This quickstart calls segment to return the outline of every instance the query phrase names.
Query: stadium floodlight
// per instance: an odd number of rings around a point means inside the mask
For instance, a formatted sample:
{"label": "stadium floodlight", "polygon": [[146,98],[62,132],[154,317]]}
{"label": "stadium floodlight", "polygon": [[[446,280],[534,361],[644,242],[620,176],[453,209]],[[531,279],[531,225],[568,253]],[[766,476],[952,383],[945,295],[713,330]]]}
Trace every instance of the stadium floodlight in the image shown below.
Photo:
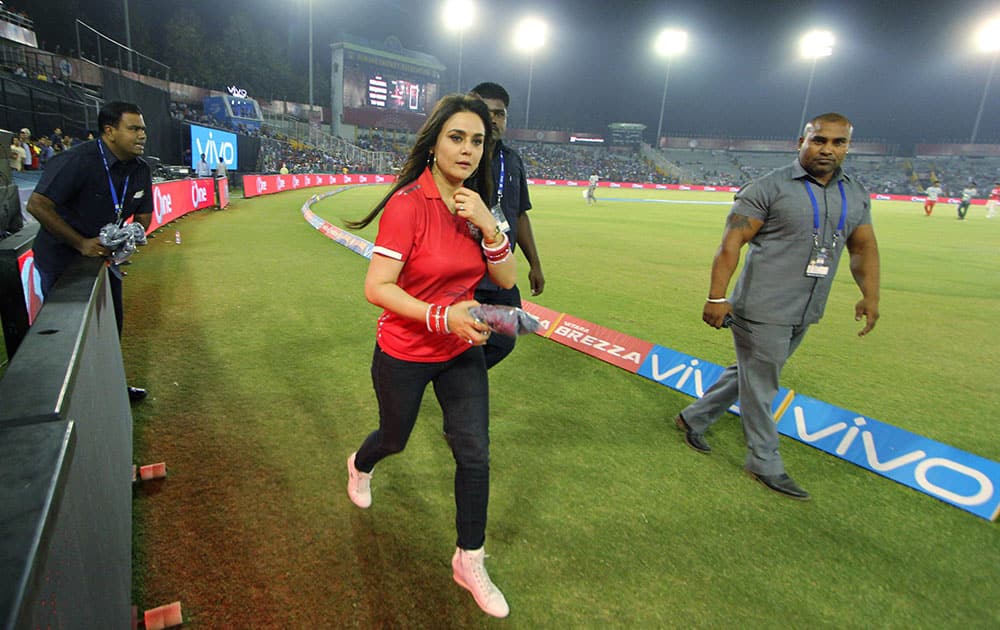
{"label": "stadium floodlight", "polygon": [[458,32],[459,41],[457,79],[457,93],[462,91],[461,73],[462,69],[463,43],[464,31],[472,25],[475,17],[475,6],[472,0],[447,0],[443,7],[443,15],[446,28]]}
{"label": "stadium floodlight", "polygon": [[976,117],[969,144],[975,144],[981,119],[1000,50],[1000,18],[996,18],[984,23],[977,33],[976,40],[978,51],[986,53],[992,53],[992,58],[983,93]]}
{"label": "stadium floodlight", "polygon": [[522,20],[518,25],[515,31],[514,42],[516,48],[528,52],[529,56],[529,71],[527,101],[525,117],[525,128],[529,126],[531,90],[533,74],[533,63],[535,51],[545,45],[548,27],[546,23],[536,18],[529,17]]}
{"label": "stadium floodlight", "polygon": [[822,57],[832,56],[834,41],[834,35],[828,31],[817,30],[806,33],[800,40],[800,55],[806,59],[811,59],[812,63],[802,112],[797,133],[801,135],[803,131],[817,60]]}
{"label": "stadium floodlight", "polygon": [[656,138],[656,148],[659,148],[665,107],[665,103],[670,73],[671,61],[674,56],[686,51],[688,37],[686,31],[674,29],[664,29],[658,36],[655,42],[655,49],[658,55],[667,59],[667,64]]}

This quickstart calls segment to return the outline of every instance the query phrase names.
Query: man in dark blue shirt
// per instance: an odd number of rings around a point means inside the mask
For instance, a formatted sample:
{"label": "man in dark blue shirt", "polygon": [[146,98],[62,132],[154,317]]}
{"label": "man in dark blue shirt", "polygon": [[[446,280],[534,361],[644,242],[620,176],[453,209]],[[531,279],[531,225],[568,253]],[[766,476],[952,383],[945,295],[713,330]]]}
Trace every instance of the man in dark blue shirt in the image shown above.
{"label": "man in dark blue shirt", "polygon": [[[545,282],[536,247],[531,224],[527,212],[531,207],[523,161],[517,152],[502,143],[502,138],[506,129],[509,95],[503,87],[495,83],[481,83],[471,90],[470,94],[483,100],[489,108],[495,141],[492,162],[494,190],[490,198],[491,207],[499,204],[505,221],[500,221],[502,229],[508,234],[511,250],[520,247],[529,265],[529,280],[533,297],[542,294]],[[520,291],[516,285],[510,289],[502,289],[485,277],[476,290],[475,299],[481,303],[521,307]],[[484,346],[487,368],[491,368],[505,358],[514,348],[515,338],[502,335],[491,335]]]}
{"label": "man in dark blue shirt", "polygon": [[[77,256],[108,257],[112,252],[99,242],[100,229],[111,222],[121,225],[131,216],[146,229],[150,225],[153,209],[151,170],[142,157],[146,140],[146,127],[140,110],[136,105],[122,102],[109,102],[102,107],[98,119],[101,135],[97,140],[80,144],[52,158],[27,203],[27,211],[35,217],[41,226],[33,246],[36,266],[40,275],[43,297],[47,294],[56,281]],[[109,282],[120,337],[123,323],[121,275],[111,272]],[[129,387],[130,401],[145,399],[145,390]]]}

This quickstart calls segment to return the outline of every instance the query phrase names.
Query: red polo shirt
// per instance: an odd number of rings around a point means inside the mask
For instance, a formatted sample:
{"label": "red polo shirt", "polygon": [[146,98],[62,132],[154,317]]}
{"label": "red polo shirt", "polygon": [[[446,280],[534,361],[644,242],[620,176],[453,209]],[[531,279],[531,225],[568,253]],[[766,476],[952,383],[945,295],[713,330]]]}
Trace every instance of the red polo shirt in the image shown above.
{"label": "red polo shirt", "polygon": [[[474,289],[486,272],[486,264],[479,241],[471,237],[466,220],[451,214],[441,197],[429,169],[425,169],[416,182],[396,192],[386,205],[381,215],[373,255],[382,255],[404,263],[397,282],[398,286],[417,299],[445,306],[473,298]],[[377,342],[383,351],[398,359],[417,362],[436,362],[449,360],[469,349],[469,344],[458,336],[428,332],[426,321],[406,319],[386,309],[378,320]]]}

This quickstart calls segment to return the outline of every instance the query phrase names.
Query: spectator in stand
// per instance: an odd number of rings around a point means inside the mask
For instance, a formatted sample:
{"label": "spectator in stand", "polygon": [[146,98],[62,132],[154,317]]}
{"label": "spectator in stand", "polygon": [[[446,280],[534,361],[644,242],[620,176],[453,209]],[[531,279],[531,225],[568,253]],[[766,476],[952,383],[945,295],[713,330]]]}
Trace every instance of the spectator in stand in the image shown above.
{"label": "spectator in stand", "polygon": [[279,173],[283,175],[287,175],[289,172],[287,165],[283,162],[279,170]]}
{"label": "spectator in stand", "polygon": [[24,170],[31,170],[34,168],[35,154],[32,144],[30,140],[31,136],[31,131],[27,128],[22,128],[19,133],[20,142],[25,154],[23,161],[23,166]]}
{"label": "spectator in stand", "polygon": [[11,169],[19,172],[23,170],[25,162],[25,151],[18,135],[13,135],[11,139],[9,158]]}
{"label": "spectator in stand", "polygon": [[50,138],[44,136],[39,139],[38,145],[39,147],[39,165],[40,169],[44,169],[51,158],[55,156],[56,153],[52,146]]}
{"label": "spectator in stand", "polygon": [[56,127],[53,132],[49,137],[51,144],[52,148],[57,152],[61,152],[64,148],[62,144],[63,133],[60,127]]}
{"label": "spectator in stand", "polygon": [[[497,83],[484,82],[473,88],[470,95],[481,99],[488,106],[492,127],[493,143],[490,147],[494,187],[489,196],[490,207],[501,228],[509,237],[512,256],[516,246],[520,246],[530,268],[528,276],[533,296],[540,295],[544,289],[545,281],[538,254],[528,213],[531,207],[524,164],[519,154],[503,143],[502,138],[506,130],[509,93]],[[517,285],[507,288],[498,286],[491,278],[483,277],[475,293],[475,298],[481,303],[522,307],[521,297]],[[487,340],[485,351],[487,370],[500,362],[515,348],[515,338],[504,335],[496,335]]]}

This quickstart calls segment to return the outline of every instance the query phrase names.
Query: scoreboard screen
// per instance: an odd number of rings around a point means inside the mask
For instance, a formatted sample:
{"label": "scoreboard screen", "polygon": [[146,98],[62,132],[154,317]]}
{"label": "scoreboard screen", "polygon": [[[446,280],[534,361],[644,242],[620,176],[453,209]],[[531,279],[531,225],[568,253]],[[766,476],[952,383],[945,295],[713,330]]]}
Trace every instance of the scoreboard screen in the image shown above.
{"label": "scoreboard screen", "polygon": [[349,108],[373,108],[420,114],[426,114],[437,100],[437,84],[419,76],[409,76],[400,72],[374,66],[361,64],[346,68],[344,72],[344,107]]}
{"label": "scoreboard screen", "polygon": [[367,97],[368,106],[415,112],[423,112],[426,101],[426,88],[421,84],[402,79],[387,78],[383,72],[369,75],[367,83],[368,88]]}
{"label": "scoreboard screen", "polygon": [[396,129],[415,131],[425,122],[427,116],[440,97],[440,72],[445,68],[431,56],[403,50],[396,41],[395,48],[384,50],[355,46],[349,43],[339,44],[334,53],[334,80],[342,89],[342,94],[334,94],[333,103],[341,102],[340,122],[361,127]]}

